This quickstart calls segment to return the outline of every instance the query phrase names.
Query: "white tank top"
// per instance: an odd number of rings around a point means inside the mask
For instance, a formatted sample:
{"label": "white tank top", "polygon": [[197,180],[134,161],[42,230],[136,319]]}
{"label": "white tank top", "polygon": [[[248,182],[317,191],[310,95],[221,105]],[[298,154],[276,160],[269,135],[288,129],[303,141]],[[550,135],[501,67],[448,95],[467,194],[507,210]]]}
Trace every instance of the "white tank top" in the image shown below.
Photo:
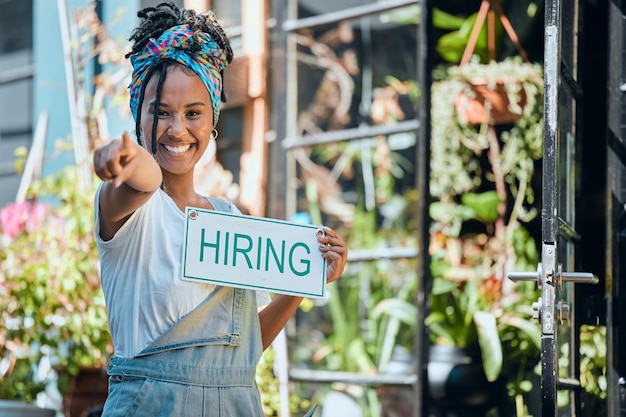
{"label": "white tank top", "polygon": [[[101,280],[107,308],[109,327],[113,340],[115,356],[127,358],[133,357],[147,346],[157,337],[196,307],[213,291],[215,285],[181,280],[180,275],[184,229],[184,214],[167,194],[160,189],[139,209],[135,212],[109,241],[100,239],[98,214],[100,186],[95,195],[95,236],[100,255]],[[269,294],[257,291],[257,303],[260,307],[269,301]],[[233,213],[240,214],[239,210],[231,204]]]}

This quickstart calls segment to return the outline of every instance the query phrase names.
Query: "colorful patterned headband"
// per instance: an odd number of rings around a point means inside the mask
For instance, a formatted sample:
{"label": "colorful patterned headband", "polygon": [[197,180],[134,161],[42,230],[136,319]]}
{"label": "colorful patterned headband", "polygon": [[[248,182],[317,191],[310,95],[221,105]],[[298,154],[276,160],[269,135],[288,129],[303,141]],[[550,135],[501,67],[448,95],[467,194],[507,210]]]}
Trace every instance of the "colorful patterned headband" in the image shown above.
{"label": "colorful patterned headband", "polygon": [[167,30],[157,39],[151,38],[141,53],[131,55],[131,63],[133,67],[132,80],[129,86],[130,92],[130,105],[133,118],[137,121],[139,100],[141,89],[146,81],[146,77],[153,65],[163,59],[170,59],[180,63],[192,69],[204,83],[211,97],[215,126],[219,118],[222,88],[222,80],[221,71],[228,65],[226,53],[208,34],[191,30],[188,25],[178,25]]}

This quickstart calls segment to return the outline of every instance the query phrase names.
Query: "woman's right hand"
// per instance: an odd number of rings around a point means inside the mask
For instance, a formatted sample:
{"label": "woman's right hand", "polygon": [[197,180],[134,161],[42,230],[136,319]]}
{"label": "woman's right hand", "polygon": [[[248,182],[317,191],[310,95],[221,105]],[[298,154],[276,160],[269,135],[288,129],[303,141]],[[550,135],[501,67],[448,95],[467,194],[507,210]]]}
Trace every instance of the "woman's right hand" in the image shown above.
{"label": "woman's right hand", "polygon": [[97,176],[105,182],[112,182],[117,188],[132,175],[136,167],[138,159],[136,157],[139,152],[146,151],[133,141],[128,132],[124,132],[122,138],[112,140],[107,144],[99,148],[94,151],[94,169]]}
{"label": "woman's right hand", "polygon": [[100,236],[106,240],[111,239],[132,213],[144,204],[160,186],[162,182],[162,173],[159,165],[148,151],[132,140],[129,134],[125,132],[121,139],[115,139],[94,151],[94,169],[97,176],[105,182],[99,196],[99,208]]}

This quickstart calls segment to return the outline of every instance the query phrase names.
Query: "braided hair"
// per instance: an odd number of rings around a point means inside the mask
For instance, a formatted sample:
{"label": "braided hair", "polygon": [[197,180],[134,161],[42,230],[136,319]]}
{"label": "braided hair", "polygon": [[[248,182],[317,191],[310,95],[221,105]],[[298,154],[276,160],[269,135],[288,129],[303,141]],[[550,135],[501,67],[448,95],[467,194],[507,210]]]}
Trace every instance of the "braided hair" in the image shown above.
{"label": "braided hair", "polygon": [[[132,32],[129,38],[131,42],[131,50],[124,56],[127,58],[142,51],[151,39],[157,39],[169,28],[180,25],[188,25],[191,30],[208,34],[226,54],[226,61],[230,64],[233,58],[233,52],[229,40],[212,11],[202,14],[198,14],[192,9],[179,9],[173,2],[167,1],[158,4],[154,7],[148,7],[138,11],[137,15],[141,22]],[[141,88],[138,105],[139,110],[143,103],[145,91],[147,83],[153,75],[159,75],[156,92],[151,142],[153,155],[156,155],[156,131],[158,120],[158,111],[162,87],[168,67],[175,65],[180,66],[183,71],[190,75],[194,74],[193,70],[170,59],[163,59],[151,67],[146,77],[146,81]],[[144,145],[141,133],[141,112],[138,112],[135,122],[135,131],[139,145]],[[191,51],[200,50],[200,45],[192,45]],[[221,101],[227,101],[223,88],[221,94]],[[223,70],[219,73],[223,80]]]}

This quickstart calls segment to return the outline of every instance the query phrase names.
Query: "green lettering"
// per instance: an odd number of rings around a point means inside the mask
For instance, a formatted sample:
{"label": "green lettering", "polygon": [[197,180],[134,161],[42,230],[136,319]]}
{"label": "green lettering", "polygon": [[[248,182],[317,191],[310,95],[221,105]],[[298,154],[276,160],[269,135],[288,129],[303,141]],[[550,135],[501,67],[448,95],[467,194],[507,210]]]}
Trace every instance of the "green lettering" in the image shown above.
{"label": "green lettering", "polygon": [[216,233],[216,243],[210,243],[206,242],[205,237],[205,231],[204,227],[201,231],[200,255],[200,262],[203,262],[204,258],[204,251],[205,247],[214,248],[215,250],[215,262],[217,265],[219,258],[220,237],[220,233],[219,229]]}
{"label": "green lettering", "polygon": [[[237,253],[242,253],[246,261],[249,268],[252,269],[252,264],[248,256],[248,251],[249,253],[253,246],[251,237],[247,235],[243,234],[235,233],[234,237],[233,256],[233,262],[232,267],[236,266],[237,258]],[[239,248],[239,239],[247,240],[248,244],[246,248]]]}
{"label": "green lettering", "polygon": [[302,247],[305,248],[307,254],[310,254],[311,252],[308,246],[302,242],[298,242],[291,247],[289,254],[289,265],[291,270],[295,275],[299,276],[303,276],[309,274],[310,270],[310,260],[302,258],[300,258],[300,264],[305,265],[305,269],[303,271],[299,271],[295,269],[293,261],[295,249],[298,247]]}
{"label": "green lettering", "polygon": [[226,231],[225,242],[224,261],[224,265],[227,265],[228,263],[228,253],[229,239],[230,233]]}
{"label": "green lettering", "polygon": [[269,265],[270,249],[272,253],[278,269],[282,273],[284,272],[284,268],[285,246],[285,241],[283,240],[281,244],[281,253],[280,260],[276,252],[273,244],[269,237],[266,240],[267,244],[267,248],[265,260],[265,271],[269,271]]}
{"label": "green lettering", "polygon": [[258,238],[257,256],[257,260],[256,269],[259,270],[260,270],[261,259],[262,247],[262,238],[260,235]]}

